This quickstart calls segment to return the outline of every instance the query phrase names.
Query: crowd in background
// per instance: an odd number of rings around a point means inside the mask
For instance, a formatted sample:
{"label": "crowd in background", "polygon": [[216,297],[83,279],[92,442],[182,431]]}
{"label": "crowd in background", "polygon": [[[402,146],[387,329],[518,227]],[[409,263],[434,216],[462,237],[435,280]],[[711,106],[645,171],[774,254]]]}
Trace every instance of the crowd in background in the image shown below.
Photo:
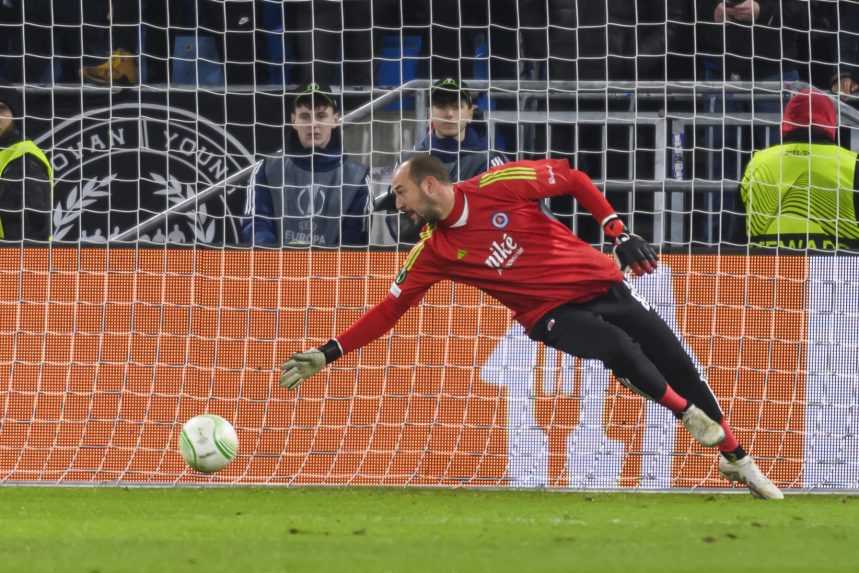
{"label": "crowd in background", "polygon": [[[562,80],[733,80],[802,79],[823,89],[859,90],[859,3],[852,0],[608,0],[599,3],[570,0],[193,0],[144,0],[130,1],[4,0],[0,6],[0,74],[8,81],[34,83],[112,82],[119,84],[182,82],[236,85],[297,85],[313,81],[338,86],[391,85],[413,78],[523,78]],[[197,58],[204,60],[202,67],[190,65]]]}

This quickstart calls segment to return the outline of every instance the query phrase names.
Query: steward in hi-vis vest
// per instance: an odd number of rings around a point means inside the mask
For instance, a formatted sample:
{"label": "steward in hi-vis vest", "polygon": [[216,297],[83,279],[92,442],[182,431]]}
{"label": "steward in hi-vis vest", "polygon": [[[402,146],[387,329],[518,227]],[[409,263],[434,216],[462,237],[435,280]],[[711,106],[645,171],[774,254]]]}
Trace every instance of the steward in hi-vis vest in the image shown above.
{"label": "steward in hi-vis vest", "polygon": [[11,108],[0,100],[0,241],[49,241],[51,234],[51,210],[52,166],[44,152],[30,140],[21,140],[19,132],[14,128]]}
{"label": "steward in hi-vis vest", "polygon": [[836,145],[836,112],[832,100],[823,93],[804,90],[791,98],[784,112],[782,127],[783,143],[755,153],[745,171],[740,190],[746,213],[746,230],[750,243],[759,246],[820,250],[859,249],[859,232],[856,184],[857,153]]}

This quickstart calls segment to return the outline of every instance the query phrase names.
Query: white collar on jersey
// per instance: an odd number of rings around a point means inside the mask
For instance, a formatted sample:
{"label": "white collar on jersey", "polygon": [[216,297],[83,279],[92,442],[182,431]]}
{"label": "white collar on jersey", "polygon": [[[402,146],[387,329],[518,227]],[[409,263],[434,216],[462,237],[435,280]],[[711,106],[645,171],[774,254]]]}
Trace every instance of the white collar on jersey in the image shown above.
{"label": "white collar on jersey", "polygon": [[469,212],[467,198],[463,192],[462,196],[464,203],[462,212],[458,220],[449,227],[454,228],[465,226],[467,222]]}

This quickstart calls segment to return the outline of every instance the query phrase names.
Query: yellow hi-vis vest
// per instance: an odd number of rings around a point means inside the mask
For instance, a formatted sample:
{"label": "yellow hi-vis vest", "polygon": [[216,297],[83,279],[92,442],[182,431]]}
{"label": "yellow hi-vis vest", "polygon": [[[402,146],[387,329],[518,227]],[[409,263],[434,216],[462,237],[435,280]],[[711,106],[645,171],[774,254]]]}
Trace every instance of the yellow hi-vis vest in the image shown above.
{"label": "yellow hi-vis vest", "polygon": [[[52,172],[52,165],[42,150],[34,143],[30,140],[24,140],[5,148],[0,149],[0,177],[1,177],[9,163],[19,158],[28,153],[33,155],[41,161],[45,165],[51,188],[53,187]],[[5,235],[2,223],[2,219],[0,219],[0,239],[4,239]]]}
{"label": "yellow hi-vis vest", "polygon": [[745,170],[740,190],[746,213],[746,229],[750,243],[767,246],[782,246],[831,250],[859,242],[859,232],[854,205],[854,181],[857,158],[857,153],[832,144],[787,143],[756,152]]}

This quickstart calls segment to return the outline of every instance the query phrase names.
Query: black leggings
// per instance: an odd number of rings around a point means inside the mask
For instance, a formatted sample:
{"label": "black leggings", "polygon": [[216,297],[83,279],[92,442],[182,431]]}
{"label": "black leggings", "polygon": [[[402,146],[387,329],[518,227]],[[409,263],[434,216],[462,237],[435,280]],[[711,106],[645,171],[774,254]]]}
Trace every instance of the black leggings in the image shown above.
{"label": "black leggings", "polygon": [[604,295],[584,303],[567,303],[549,312],[531,329],[529,336],[549,346],[583,359],[599,359],[627,387],[657,401],[664,395],[667,383],[680,395],[703,410],[712,420],[721,421],[723,415],[716,399],[707,383],[701,376],[675,334],[650,305],[623,281],[614,286]]}

